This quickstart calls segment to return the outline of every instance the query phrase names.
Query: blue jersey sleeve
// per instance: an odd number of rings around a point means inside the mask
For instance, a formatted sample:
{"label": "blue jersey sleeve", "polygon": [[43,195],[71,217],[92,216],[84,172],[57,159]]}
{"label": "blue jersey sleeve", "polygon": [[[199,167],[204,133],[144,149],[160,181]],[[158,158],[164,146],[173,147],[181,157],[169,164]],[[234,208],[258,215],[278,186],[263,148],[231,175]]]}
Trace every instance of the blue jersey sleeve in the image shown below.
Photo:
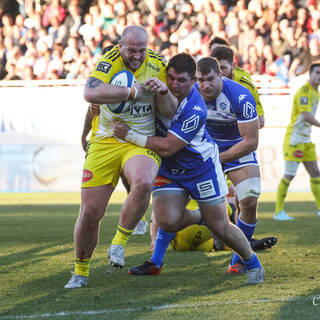
{"label": "blue jersey sleeve", "polygon": [[206,109],[203,103],[197,103],[197,101],[189,101],[184,105],[180,105],[177,113],[170,126],[169,131],[180,139],[184,141],[188,144],[192,141],[201,129],[205,125],[206,117]]}
{"label": "blue jersey sleeve", "polygon": [[237,122],[249,122],[254,120],[257,119],[256,103],[253,96],[248,89],[244,88],[242,88],[246,90],[240,90],[238,95],[236,95],[237,99],[234,104],[234,111],[236,114],[237,118]]}

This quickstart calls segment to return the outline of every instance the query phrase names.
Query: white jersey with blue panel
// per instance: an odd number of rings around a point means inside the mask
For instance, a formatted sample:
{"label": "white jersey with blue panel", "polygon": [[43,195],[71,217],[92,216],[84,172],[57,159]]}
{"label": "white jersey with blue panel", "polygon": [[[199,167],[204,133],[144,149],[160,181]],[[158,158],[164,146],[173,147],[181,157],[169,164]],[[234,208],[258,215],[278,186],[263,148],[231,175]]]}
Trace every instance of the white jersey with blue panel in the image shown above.
{"label": "white jersey with blue panel", "polygon": [[211,138],[208,133],[205,126],[207,113],[206,107],[203,99],[198,91],[193,87],[191,92],[181,103],[173,120],[169,120],[158,115],[156,121],[156,125],[157,135],[164,136],[169,132],[186,143],[185,147],[170,157],[161,159],[162,161],[155,184],[153,196],[158,192],[165,190],[171,192],[183,190],[191,195],[195,200],[202,201],[206,201],[225,196],[227,190],[219,158],[219,154],[218,147]]}
{"label": "white jersey with blue panel", "polygon": [[[206,123],[207,129],[211,137],[218,145],[220,153],[240,142],[243,139],[240,134],[238,126],[238,123],[245,123],[257,120],[258,118],[255,101],[253,96],[247,88],[234,81],[224,77],[222,79],[223,86],[222,91],[216,99],[211,101],[205,101],[207,108],[207,119]],[[229,163],[223,165],[224,171],[229,171],[229,169],[243,166],[249,164],[253,164],[257,165],[257,161],[255,152],[250,153],[250,154]],[[196,86],[198,90],[199,90],[197,83]]]}

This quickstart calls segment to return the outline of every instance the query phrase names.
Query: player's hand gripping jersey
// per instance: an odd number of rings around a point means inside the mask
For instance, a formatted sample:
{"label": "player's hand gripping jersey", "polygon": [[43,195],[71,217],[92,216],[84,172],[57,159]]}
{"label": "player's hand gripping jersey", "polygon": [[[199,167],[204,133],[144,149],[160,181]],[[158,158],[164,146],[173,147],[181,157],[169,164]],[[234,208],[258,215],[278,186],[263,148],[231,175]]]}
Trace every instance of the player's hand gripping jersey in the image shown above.
{"label": "player's hand gripping jersey", "polygon": [[[105,105],[101,105],[100,115],[94,119],[92,130],[91,142],[96,139],[101,140],[112,136],[112,131],[110,123],[113,119],[120,119],[127,124],[133,129],[142,134],[151,136],[155,134],[155,103],[154,94],[148,92],[143,99],[136,102],[133,101],[121,114],[115,114]],[[162,56],[158,53],[150,49],[148,49],[146,58],[140,67],[135,71],[132,70],[126,67],[121,57],[118,45],[101,57],[94,70],[90,76],[94,77],[106,83],[110,83],[110,81],[115,74],[122,70],[128,70],[132,72],[138,82],[143,83],[151,77],[155,77],[166,83],[166,64]]]}
{"label": "player's hand gripping jersey", "polygon": [[303,119],[301,112],[310,112],[314,117],[317,110],[318,105],[320,97],[319,91],[316,91],[308,82],[299,89],[296,93],[294,97],[293,106],[291,116],[291,121],[286,131],[285,137],[284,144],[288,144],[292,146],[299,144],[307,143],[311,142],[311,129],[312,125]]}

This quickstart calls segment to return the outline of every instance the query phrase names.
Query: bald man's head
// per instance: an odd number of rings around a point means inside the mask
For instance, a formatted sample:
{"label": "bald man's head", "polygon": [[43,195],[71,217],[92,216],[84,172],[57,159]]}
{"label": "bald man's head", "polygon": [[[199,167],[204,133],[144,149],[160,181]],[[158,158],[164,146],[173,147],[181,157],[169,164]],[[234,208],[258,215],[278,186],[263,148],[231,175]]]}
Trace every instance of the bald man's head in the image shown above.
{"label": "bald man's head", "polygon": [[121,55],[123,60],[127,67],[128,67],[134,71],[138,69],[142,64],[146,57],[147,51],[148,40],[148,36],[146,31],[143,27],[139,26],[128,26],[123,31],[119,45]]}
{"label": "bald man's head", "polygon": [[123,32],[120,40],[122,43],[127,41],[129,39],[136,39],[140,41],[148,42],[148,35],[146,31],[143,27],[139,26],[129,26],[125,28]]}

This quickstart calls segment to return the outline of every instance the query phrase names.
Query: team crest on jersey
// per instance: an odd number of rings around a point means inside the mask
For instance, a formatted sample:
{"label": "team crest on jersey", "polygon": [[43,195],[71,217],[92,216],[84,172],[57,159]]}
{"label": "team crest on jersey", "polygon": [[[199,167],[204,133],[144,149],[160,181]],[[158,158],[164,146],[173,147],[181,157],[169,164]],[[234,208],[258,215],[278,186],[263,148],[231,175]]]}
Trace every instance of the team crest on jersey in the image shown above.
{"label": "team crest on jersey", "polygon": [[219,105],[220,109],[224,111],[227,107],[227,104],[225,102],[221,102]]}
{"label": "team crest on jersey", "polygon": [[102,71],[100,72],[108,73],[111,67],[111,64],[105,61],[101,61],[98,65],[97,67],[97,71]]}
{"label": "team crest on jersey", "polygon": [[181,131],[185,133],[188,133],[192,131],[198,127],[199,123],[199,116],[193,115],[192,116],[184,121],[182,126]]}
{"label": "team crest on jersey", "polygon": [[239,99],[239,103],[244,99],[245,99],[247,95],[246,94],[242,94],[237,98]]}
{"label": "team crest on jersey", "polygon": [[307,105],[308,103],[308,97],[304,96],[305,97],[301,97],[300,100],[300,104],[303,105]]}

